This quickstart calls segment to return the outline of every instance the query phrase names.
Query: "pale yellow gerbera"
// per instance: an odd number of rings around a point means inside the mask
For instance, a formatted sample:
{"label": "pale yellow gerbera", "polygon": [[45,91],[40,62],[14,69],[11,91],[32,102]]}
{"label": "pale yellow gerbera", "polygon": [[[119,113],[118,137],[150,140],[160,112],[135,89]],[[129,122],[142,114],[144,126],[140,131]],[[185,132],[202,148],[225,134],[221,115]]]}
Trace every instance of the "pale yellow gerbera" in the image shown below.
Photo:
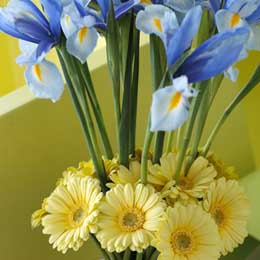
{"label": "pale yellow gerbera", "polygon": [[220,256],[220,245],[219,236],[216,225],[210,215],[204,211],[200,206],[191,204],[187,206],[177,206],[173,208],[169,207],[167,210],[165,219],[161,221],[159,228],[156,234],[156,238],[153,243],[154,245],[160,253],[158,260],[217,260]]}
{"label": "pale yellow gerbera", "polygon": [[215,169],[208,161],[208,160],[202,157],[198,157],[191,166],[186,176],[184,176],[184,171],[181,172],[180,180],[178,184],[176,185],[175,192],[171,193],[171,197],[177,196],[175,195],[177,194],[182,199],[189,199],[190,197],[195,198],[202,198],[205,194],[205,192],[214,179],[216,177],[217,173]]}
{"label": "pale yellow gerbera", "polygon": [[112,182],[113,183],[107,183],[107,186],[110,188],[114,187],[117,184],[125,184],[129,183],[133,184],[137,183],[140,179],[140,172],[141,166],[139,161],[131,160],[129,163],[129,169],[124,166],[121,165],[119,166],[117,171],[112,171],[109,175],[109,177]]}
{"label": "pale yellow gerbera", "polygon": [[42,223],[42,219],[47,212],[46,211],[46,202],[47,198],[43,200],[41,209],[36,210],[32,215],[31,220],[31,224],[32,228],[35,228],[39,227]]}
{"label": "pale yellow gerbera", "polygon": [[43,233],[50,235],[49,242],[53,244],[53,248],[57,248],[58,251],[62,251],[64,254],[70,248],[78,250],[89,237],[89,233],[95,233],[97,230],[97,217],[99,212],[97,208],[102,197],[100,185],[97,179],[90,177],[85,177],[71,176],[65,185],[61,184],[57,186],[53,193],[47,198],[45,207],[46,213],[42,219]]}
{"label": "pale yellow gerbera", "polygon": [[244,193],[238,182],[234,180],[225,180],[225,178],[221,178],[211,184],[207,193],[205,200],[203,201],[203,205],[206,211],[208,211],[212,216],[217,224],[221,239],[221,253],[225,255],[230,252],[240,244],[242,244],[245,238],[248,234],[247,229],[247,222],[249,214],[249,208],[250,210],[249,202]]}
{"label": "pale yellow gerbera", "polygon": [[175,183],[174,176],[175,178],[176,166],[176,153],[169,153],[164,155],[163,155],[160,160],[160,165],[158,164],[153,165],[151,161],[148,162],[148,182],[158,191],[160,191],[163,197],[167,197],[170,193],[175,191],[171,191],[172,188]]}
{"label": "pale yellow gerbera", "polygon": [[82,177],[83,178],[87,176],[97,177],[95,175],[95,169],[92,161],[91,160],[89,161],[83,161],[79,163],[78,168],[74,167],[71,167],[67,168],[67,170],[63,172],[62,176],[63,177],[59,179],[56,184],[57,186],[61,184],[66,185],[69,180],[72,176]]}
{"label": "pale yellow gerbera", "polygon": [[129,184],[124,185],[119,184],[107,192],[107,193],[99,207],[100,211],[99,219],[98,220],[99,230],[96,236],[103,248],[105,248],[110,252],[116,251],[117,252],[121,252],[129,248],[134,251],[140,252],[149,246],[154,236],[154,232],[156,229],[164,211],[164,203],[162,202],[160,197],[151,186],[145,186],[142,184],[133,185]]}

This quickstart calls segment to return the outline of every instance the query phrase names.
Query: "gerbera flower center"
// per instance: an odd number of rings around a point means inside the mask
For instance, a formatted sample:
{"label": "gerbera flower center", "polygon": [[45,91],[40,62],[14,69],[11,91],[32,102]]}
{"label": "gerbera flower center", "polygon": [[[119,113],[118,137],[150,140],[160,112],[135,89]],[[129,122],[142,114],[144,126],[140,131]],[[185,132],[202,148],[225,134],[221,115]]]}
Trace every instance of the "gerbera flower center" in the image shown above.
{"label": "gerbera flower center", "polygon": [[186,253],[190,252],[193,247],[193,242],[192,244],[193,238],[192,240],[192,235],[186,232],[180,231],[177,232],[172,234],[172,237],[171,242],[172,248],[175,252],[183,254]]}
{"label": "gerbera flower center", "polygon": [[75,228],[75,227],[79,227],[81,225],[85,218],[87,214],[87,208],[83,205],[79,207],[76,210],[72,211],[70,216],[69,219],[70,217],[70,222],[71,226]]}
{"label": "gerbera flower center", "polygon": [[74,222],[78,223],[81,222],[81,221],[83,218],[85,214],[83,209],[81,208],[80,208],[74,213],[73,218]]}
{"label": "gerbera flower center", "polygon": [[137,230],[142,228],[145,221],[145,217],[143,212],[141,210],[137,209],[133,208],[135,209],[128,209],[127,211],[123,212],[119,218],[119,223],[122,230],[128,232],[133,232]]}
{"label": "gerbera flower center", "polygon": [[218,226],[221,226],[223,223],[225,218],[224,215],[223,211],[221,209],[217,208],[213,213],[214,214],[212,214],[215,221]]}
{"label": "gerbera flower center", "polygon": [[193,182],[186,177],[184,177],[180,179],[180,181],[179,185],[182,189],[186,190],[194,188],[193,187]]}

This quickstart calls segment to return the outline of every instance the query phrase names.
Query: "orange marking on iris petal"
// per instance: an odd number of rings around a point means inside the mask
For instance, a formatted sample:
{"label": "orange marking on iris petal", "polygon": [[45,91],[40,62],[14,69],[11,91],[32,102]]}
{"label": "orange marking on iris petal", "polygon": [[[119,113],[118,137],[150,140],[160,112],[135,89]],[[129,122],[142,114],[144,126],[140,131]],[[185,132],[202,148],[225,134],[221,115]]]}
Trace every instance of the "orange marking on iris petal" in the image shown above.
{"label": "orange marking on iris petal", "polygon": [[160,19],[156,18],[154,18],[153,21],[157,29],[161,32],[163,31]]}
{"label": "orange marking on iris petal", "polygon": [[38,79],[39,81],[43,81],[41,69],[39,64],[35,64],[37,65],[34,65],[33,69],[34,73]]}
{"label": "orange marking on iris petal", "polygon": [[238,22],[239,24],[241,17],[240,19],[240,15],[236,13],[237,14],[232,15],[232,17],[230,23],[231,28],[233,28],[238,25]]}
{"label": "orange marking on iris petal", "polygon": [[82,44],[86,35],[88,31],[88,28],[87,27],[83,27],[82,30],[81,28],[78,35],[80,43]]}
{"label": "orange marking on iris petal", "polygon": [[182,97],[182,93],[178,92],[177,92],[172,96],[169,107],[168,108],[168,112],[172,111],[174,109],[178,106],[181,101]]}
{"label": "orange marking on iris petal", "polygon": [[141,0],[140,3],[149,5],[152,4],[154,4],[150,1],[152,0]]}

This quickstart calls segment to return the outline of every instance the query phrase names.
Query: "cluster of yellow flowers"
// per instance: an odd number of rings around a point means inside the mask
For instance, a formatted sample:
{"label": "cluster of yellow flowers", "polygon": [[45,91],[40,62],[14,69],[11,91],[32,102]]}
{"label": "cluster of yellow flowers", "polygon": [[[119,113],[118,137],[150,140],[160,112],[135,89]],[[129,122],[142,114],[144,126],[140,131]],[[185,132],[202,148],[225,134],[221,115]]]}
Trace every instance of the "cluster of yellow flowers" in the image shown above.
{"label": "cluster of yellow flowers", "polygon": [[118,159],[104,160],[108,181],[107,185],[109,189],[105,195],[101,192],[99,181],[95,175],[95,170],[91,161],[80,163],[79,168],[70,168],[63,173],[63,178],[58,181],[57,186],[52,194],[43,201],[42,208],[34,213],[32,217],[32,227],[42,225],[44,234],[50,235],[49,242],[58,250],[64,253],[70,248],[78,250],[88,238],[91,233],[108,252],[122,252],[128,249],[134,251],[141,252],[151,246],[159,252],[158,259],[189,260],[215,260],[228,253],[244,241],[247,234],[247,220],[249,213],[249,203],[234,174],[234,170],[217,160],[212,155],[207,158],[199,157],[194,161],[187,174],[182,170],[179,182],[175,180],[176,159],[177,153],[170,153],[162,156],[159,164],[153,164],[150,160],[148,170],[148,185],[140,184],[140,161],[138,157],[130,159],[128,168],[118,164]]}

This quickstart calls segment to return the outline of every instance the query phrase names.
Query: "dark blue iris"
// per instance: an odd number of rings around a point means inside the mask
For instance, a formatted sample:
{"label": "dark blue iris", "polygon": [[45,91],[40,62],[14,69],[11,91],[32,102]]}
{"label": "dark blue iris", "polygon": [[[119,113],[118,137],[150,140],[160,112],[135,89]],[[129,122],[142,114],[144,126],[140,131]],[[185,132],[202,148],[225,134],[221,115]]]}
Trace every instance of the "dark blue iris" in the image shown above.
{"label": "dark blue iris", "polygon": [[55,45],[59,44],[61,35],[60,20],[63,8],[60,0],[41,0],[42,6],[46,15],[46,16],[42,13],[36,5],[30,0],[11,0],[6,7],[0,9],[0,30],[8,34],[17,38],[37,44],[38,46],[34,56],[32,58],[31,63],[35,62],[41,57],[42,59],[49,50]]}

